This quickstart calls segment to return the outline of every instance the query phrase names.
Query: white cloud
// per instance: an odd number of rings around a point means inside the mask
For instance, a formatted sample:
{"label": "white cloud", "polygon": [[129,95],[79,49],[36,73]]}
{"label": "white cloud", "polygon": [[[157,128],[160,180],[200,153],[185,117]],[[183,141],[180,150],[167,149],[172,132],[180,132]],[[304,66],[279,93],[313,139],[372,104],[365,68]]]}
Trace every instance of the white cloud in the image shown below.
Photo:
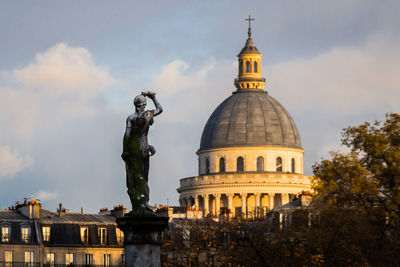
{"label": "white cloud", "polygon": [[27,168],[32,166],[33,164],[33,160],[30,156],[26,155],[21,155],[18,151],[14,150],[12,152],[8,146],[3,146],[1,147],[0,148],[0,180],[3,179],[10,178],[20,172]]}
{"label": "white cloud", "polygon": [[305,110],[305,109],[343,115],[356,112],[357,113],[382,111],[398,111],[400,107],[400,84],[398,79],[400,67],[400,40],[391,40],[388,36],[374,36],[362,47],[338,47],[307,60],[295,60],[271,66],[266,70],[269,84],[267,88],[272,94],[285,99],[287,104],[296,109]]}
{"label": "white cloud", "polygon": [[30,198],[34,199],[39,200],[42,202],[49,200],[50,200],[54,199],[58,197],[58,194],[54,192],[50,192],[43,190],[39,190],[39,191],[31,195]]}
{"label": "white cloud", "polygon": [[30,88],[34,88],[47,94],[52,94],[56,95],[73,93],[78,94],[82,97],[89,97],[97,94],[105,88],[113,83],[113,79],[109,75],[107,69],[103,66],[98,66],[94,64],[91,53],[86,49],[81,47],[72,47],[65,43],[59,43],[42,53],[38,53],[35,58],[35,62],[22,69],[15,70],[14,75],[17,81],[23,85]]}

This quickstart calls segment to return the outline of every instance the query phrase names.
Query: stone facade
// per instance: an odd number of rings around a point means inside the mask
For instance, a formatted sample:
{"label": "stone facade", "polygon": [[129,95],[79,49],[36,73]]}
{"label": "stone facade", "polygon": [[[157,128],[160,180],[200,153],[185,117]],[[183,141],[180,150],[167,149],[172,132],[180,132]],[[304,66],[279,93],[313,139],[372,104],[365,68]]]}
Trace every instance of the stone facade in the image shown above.
{"label": "stone facade", "polygon": [[53,266],[78,265],[93,266],[97,265],[106,266],[124,266],[124,235],[117,226],[115,218],[123,215],[124,211],[122,207],[109,212],[104,211],[98,214],[71,213],[61,207],[57,213],[42,209],[40,204],[36,201],[17,205],[13,209],[0,211],[0,266]]}

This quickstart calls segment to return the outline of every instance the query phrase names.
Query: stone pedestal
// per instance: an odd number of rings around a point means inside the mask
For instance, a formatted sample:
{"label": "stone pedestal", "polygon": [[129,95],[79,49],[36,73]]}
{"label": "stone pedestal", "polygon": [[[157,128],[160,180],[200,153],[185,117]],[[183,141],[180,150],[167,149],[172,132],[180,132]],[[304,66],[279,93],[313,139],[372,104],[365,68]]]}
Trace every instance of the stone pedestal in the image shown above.
{"label": "stone pedestal", "polygon": [[168,217],[160,217],[153,215],[155,216],[126,216],[117,219],[118,226],[124,233],[125,261],[125,267],[132,267],[143,266],[154,267],[160,267],[160,246],[162,242],[162,233],[168,225]]}

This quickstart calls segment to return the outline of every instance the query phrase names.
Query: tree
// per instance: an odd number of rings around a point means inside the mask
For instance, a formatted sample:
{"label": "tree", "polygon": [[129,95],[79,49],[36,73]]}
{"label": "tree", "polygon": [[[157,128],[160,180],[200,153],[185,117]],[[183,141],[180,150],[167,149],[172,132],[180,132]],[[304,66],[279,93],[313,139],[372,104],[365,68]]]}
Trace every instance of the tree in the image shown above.
{"label": "tree", "polygon": [[[333,152],[331,160],[324,160],[313,166],[315,178],[314,184],[315,198],[319,211],[326,220],[320,224],[336,233],[330,241],[334,244],[335,257],[346,255],[345,259],[356,260],[359,265],[393,265],[398,266],[400,262],[398,251],[400,251],[400,139],[400,114],[387,114],[384,122],[376,121],[371,124],[366,122],[361,125],[344,129],[342,136],[342,144],[348,147],[350,151],[346,153]],[[328,236],[322,228],[319,236]]]}

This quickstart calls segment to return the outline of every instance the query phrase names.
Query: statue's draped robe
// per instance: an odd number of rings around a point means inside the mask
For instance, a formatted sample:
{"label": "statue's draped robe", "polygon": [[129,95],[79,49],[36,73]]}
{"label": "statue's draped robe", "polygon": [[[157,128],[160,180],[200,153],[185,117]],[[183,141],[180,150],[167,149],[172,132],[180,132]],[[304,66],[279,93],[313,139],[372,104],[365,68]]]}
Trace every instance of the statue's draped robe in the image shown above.
{"label": "statue's draped robe", "polygon": [[133,213],[145,213],[148,206],[149,196],[148,176],[149,170],[149,161],[150,147],[148,143],[147,136],[149,127],[153,124],[154,110],[146,111],[139,114],[135,113],[128,117],[131,125],[130,135],[128,136],[125,134],[123,142],[123,157],[125,162],[126,172],[126,181],[129,195],[132,205],[132,209]]}

